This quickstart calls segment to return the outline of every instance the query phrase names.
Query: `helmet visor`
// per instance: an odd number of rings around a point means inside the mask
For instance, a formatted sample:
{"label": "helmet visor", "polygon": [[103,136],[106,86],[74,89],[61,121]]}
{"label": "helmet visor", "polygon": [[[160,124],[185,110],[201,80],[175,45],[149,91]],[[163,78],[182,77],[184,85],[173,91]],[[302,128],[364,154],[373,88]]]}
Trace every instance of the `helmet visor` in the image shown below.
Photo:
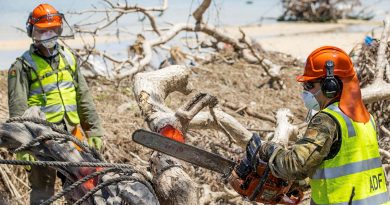
{"label": "helmet visor", "polygon": [[[33,29],[32,36],[34,40],[39,40],[40,36],[44,33],[48,31],[52,31],[52,32],[56,33],[57,37],[62,38],[73,38],[74,36],[73,30],[66,20],[63,14],[61,13],[57,13],[59,14],[51,14],[45,15],[35,20],[33,24]],[[45,40],[47,39],[42,39]]]}
{"label": "helmet visor", "polygon": [[33,26],[32,36],[33,40],[38,41],[44,41],[49,40],[54,38],[58,38],[60,35],[61,28],[60,26],[47,28],[41,28]]}

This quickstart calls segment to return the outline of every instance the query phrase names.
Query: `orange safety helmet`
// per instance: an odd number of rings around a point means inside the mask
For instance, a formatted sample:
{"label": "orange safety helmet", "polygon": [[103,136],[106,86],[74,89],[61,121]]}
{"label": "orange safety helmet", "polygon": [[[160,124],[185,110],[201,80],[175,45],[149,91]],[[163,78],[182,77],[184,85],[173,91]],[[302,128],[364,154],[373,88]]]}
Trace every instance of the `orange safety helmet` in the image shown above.
{"label": "orange safety helmet", "polygon": [[339,107],[345,114],[357,122],[361,122],[365,123],[369,121],[370,116],[362,100],[360,87],[358,78],[351,60],[347,53],[345,53],[342,49],[332,46],[323,46],[313,51],[307,58],[305,67],[304,74],[296,77],[297,82],[302,82],[311,81],[317,79],[322,79],[327,77],[327,70],[325,67],[326,61],[330,60],[334,62],[334,74],[338,79],[342,81],[342,88]]}
{"label": "orange safety helmet", "polygon": [[54,7],[48,4],[40,4],[31,12],[27,20],[26,24],[26,28],[28,36],[31,37],[32,35],[33,26],[35,26],[39,28],[49,28],[58,27],[62,28],[62,20],[64,16],[63,14],[58,12]]}

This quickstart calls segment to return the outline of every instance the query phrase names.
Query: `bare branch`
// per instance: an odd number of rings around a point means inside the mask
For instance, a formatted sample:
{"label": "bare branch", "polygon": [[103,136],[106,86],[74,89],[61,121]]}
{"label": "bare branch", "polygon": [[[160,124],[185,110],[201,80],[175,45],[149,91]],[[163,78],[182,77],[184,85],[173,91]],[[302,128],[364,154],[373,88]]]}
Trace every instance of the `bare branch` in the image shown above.
{"label": "bare branch", "polygon": [[362,89],[362,94],[364,102],[368,104],[376,101],[390,99],[390,84],[384,80],[384,75],[385,69],[389,70],[389,63],[386,57],[386,52],[388,45],[388,37],[390,29],[390,14],[385,19],[384,23],[384,27],[381,38],[380,43],[378,50],[376,65],[376,69],[377,74],[373,83],[370,85]]}
{"label": "bare branch", "polygon": [[202,22],[202,18],[204,13],[209,7],[211,3],[211,0],[204,0],[201,4],[193,13],[194,14],[192,14],[196,21],[196,24],[200,24]]}
{"label": "bare branch", "polygon": [[387,15],[384,21],[384,28],[382,32],[381,38],[378,50],[377,56],[376,68],[377,72],[376,81],[383,81],[385,67],[388,63],[387,59],[386,58],[386,51],[388,46],[387,42],[388,42],[389,33],[390,29],[390,15]]}
{"label": "bare branch", "polygon": [[164,12],[168,7],[168,0],[164,0],[162,6],[158,7],[142,7],[137,5],[131,6],[126,6],[128,5],[122,6],[114,6],[111,2],[107,1],[104,2],[107,2],[111,7],[111,9],[90,9],[77,12],[68,12],[71,14],[75,14],[94,13],[108,13],[106,12],[113,13],[117,13],[115,12],[123,13],[127,13],[136,12],[141,10],[145,11],[158,12]]}

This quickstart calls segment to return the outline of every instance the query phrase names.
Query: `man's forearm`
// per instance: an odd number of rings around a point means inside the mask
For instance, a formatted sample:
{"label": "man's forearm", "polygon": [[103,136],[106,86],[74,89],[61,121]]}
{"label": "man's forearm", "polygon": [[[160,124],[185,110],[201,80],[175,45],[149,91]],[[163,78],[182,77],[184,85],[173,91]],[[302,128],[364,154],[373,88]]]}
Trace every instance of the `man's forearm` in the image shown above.
{"label": "man's forearm", "polygon": [[90,136],[103,136],[103,132],[104,132],[101,125],[100,119],[97,113],[96,107],[94,103],[87,84],[85,80],[80,71],[78,71],[77,82],[78,80],[77,93],[78,107],[78,111],[81,123],[81,125],[89,137]]}
{"label": "man's forearm", "polygon": [[310,124],[304,136],[299,140],[289,149],[285,149],[280,145],[270,142],[265,143],[261,148],[260,153],[260,158],[267,161],[271,158],[275,158],[270,163],[270,167],[277,176],[278,177],[289,180],[299,179],[303,179],[311,176],[322,162],[328,155],[335,139],[337,136],[337,125],[330,117],[322,113],[316,116],[316,122]]}

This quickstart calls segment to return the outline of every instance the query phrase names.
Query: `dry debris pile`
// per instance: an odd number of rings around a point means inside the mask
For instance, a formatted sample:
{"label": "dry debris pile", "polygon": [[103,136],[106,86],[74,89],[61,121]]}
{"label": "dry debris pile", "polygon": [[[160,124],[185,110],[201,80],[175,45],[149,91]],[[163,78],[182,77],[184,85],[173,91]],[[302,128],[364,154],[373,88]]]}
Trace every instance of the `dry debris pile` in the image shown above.
{"label": "dry debris pile", "polygon": [[360,0],[296,0],[282,0],[283,8],[284,12],[279,18],[278,20],[283,21],[302,21],[317,22],[336,21],[340,19],[350,18],[371,19],[372,15],[359,13],[360,14],[352,14],[356,7],[361,6]]}

